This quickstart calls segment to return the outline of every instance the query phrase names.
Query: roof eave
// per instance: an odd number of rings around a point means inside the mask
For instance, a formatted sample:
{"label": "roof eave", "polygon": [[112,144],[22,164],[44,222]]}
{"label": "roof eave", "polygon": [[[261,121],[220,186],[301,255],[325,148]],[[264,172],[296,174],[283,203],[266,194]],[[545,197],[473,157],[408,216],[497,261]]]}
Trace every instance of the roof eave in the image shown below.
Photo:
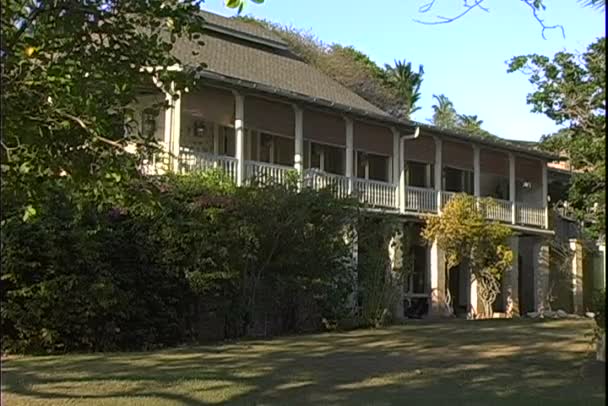
{"label": "roof eave", "polygon": [[412,131],[417,127],[436,134],[469,142],[473,141],[477,143],[504,150],[508,150],[550,161],[563,160],[557,155],[518,146],[504,141],[499,141],[483,137],[446,130],[430,125],[407,120],[401,120],[388,115],[383,115],[323,99],[285,90],[254,82],[227,76],[206,70],[197,73],[197,78],[203,78],[225,84],[230,84],[245,89],[253,90],[275,96],[279,96],[291,101],[296,101],[315,106],[328,109],[372,121],[404,130]]}

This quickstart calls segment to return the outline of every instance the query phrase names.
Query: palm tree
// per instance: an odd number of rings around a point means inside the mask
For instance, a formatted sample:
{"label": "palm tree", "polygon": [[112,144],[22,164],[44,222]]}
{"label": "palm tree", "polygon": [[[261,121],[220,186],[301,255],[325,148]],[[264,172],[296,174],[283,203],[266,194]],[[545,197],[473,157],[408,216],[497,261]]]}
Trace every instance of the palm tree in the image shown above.
{"label": "palm tree", "polygon": [[458,123],[461,128],[467,131],[474,132],[481,129],[481,125],[483,124],[483,120],[478,119],[478,115],[470,115],[462,114],[458,116]]}
{"label": "palm tree", "polygon": [[423,79],[424,72],[423,65],[419,65],[418,72],[413,71],[411,62],[401,61],[394,60],[394,66],[385,65],[387,81],[397,92],[399,96],[403,101],[406,117],[408,117],[421,108],[415,105],[421,98],[420,89]]}
{"label": "palm tree", "polygon": [[431,122],[436,126],[443,128],[453,128],[457,126],[458,116],[455,109],[453,103],[445,95],[441,94],[442,95],[433,95],[433,97],[438,102],[432,106],[433,110],[433,116]]}

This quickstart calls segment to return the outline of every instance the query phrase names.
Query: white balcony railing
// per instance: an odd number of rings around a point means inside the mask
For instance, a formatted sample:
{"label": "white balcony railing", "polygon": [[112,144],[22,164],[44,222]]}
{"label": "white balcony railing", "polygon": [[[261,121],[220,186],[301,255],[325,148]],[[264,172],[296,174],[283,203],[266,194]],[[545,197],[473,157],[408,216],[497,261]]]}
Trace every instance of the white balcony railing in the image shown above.
{"label": "white balcony railing", "polygon": [[269,182],[275,182],[280,184],[284,184],[286,183],[290,172],[294,170],[293,166],[288,166],[252,161],[245,161],[245,177],[250,180],[254,179],[260,182],[266,183]]}
{"label": "white balcony railing", "polygon": [[410,186],[406,186],[405,191],[405,210],[409,211],[424,212],[437,212],[437,195],[435,190],[431,189]]}
{"label": "white balcony railing", "polygon": [[541,227],[546,227],[546,220],[545,209],[541,207],[536,207],[526,204],[517,202],[516,205],[516,223],[519,224],[529,225]]}
{"label": "white balcony railing", "polygon": [[349,182],[347,177],[339,175],[324,173],[314,169],[309,169],[304,171],[304,185],[315,190],[319,190],[328,188],[332,190],[337,198],[347,198],[349,195]]}
{"label": "white balcony railing", "polygon": [[236,181],[237,167],[237,158],[217,155],[202,151],[196,147],[186,146],[180,146],[179,165],[181,172],[203,171],[213,169],[221,169],[234,181]]}
{"label": "white balcony railing", "polygon": [[491,220],[494,220],[502,222],[511,223],[512,221],[512,202],[500,199],[491,199],[485,207],[485,217]]}
{"label": "white balcony railing", "polygon": [[[352,182],[345,176],[330,174],[314,169],[307,169],[303,175],[303,185],[317,190],[331,189],[337,198],[346,198],[353,194],[361,202],[373,207],[394,210],[399,210],[399,201],[402,197],[405,212],[438,213],[438,204],[443,208],[456,194],[455,192],[437,191],[433,189],[407,186],[402,194],[398,194],[398,185],[378,181],[352,178]],[[210,169],[215,168],[225,171],[232,180],[236,182],[238,164],[235,158],[210,154],[188,146],[180,146],[179,167],[181,172]],[[245,179],[266,182],[271,181],[284,184],[294,169],[293,167],[253,161],[245,161]],[[546,228],[546,208],[516,202],[515,207],[515,224]],[[513,223],[513,202],[499,199],[492,199],[485,208],[485,218],[506,223]],[[158,168],[167,166],[166,157],[146,163],[146,170],[150,173],[160,174]]]}
{"label": "white balcony railing", "polygon": [[440,196],[441,208],[445,207],[450,200],[458,193],[456,192],[444,191],[440,191]]}
{"label": "white balcony railing", "polygon": [[355,179],[355,189],[361,202],[375,207],[379,207],[397,209],[398,205],[396,202],[396,185],[384,182],[371,180],[359,179]]}

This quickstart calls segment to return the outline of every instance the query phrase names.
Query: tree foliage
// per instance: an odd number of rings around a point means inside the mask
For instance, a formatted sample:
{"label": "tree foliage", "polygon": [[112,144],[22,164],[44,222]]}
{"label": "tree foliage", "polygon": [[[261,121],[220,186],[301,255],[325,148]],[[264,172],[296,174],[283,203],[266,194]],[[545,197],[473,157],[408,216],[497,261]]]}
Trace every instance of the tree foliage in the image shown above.
{"label": "tree foliage", "polygon": [[488,206],[495,203],[490,200],[478,200],[474,197],[464,194],[458,194],[448,202],[439,216],[428,216],[421,236],[429,243],[437,242],[439,248],[446,254],[446,270],[464,263],[468,266],[470,273],[478,282],[479,294],[483,302],[482,316],[491,317],[492,309],[492,304],[500,290],[500,280],[502,275],[511,265],[513,258],[513,254],[508,245],[508,238],[511,234],[511,230],[505,225],[486,220],[484,213]]}
{"label": "tree foliage", "polygon": [[[159,205],[138,204],[102,209],[60,187],[46,194],[45,210],[26,223],[11,222],[2,227],[2,350],[20,351],[128,350],[173,345],[205,337],[220,339],[261,334],[267,335],[319,328],[322,317],[335,323],[347,313],[347,296],[352,290],[352,263],[342,260],[352,252],[349,243],[343,238],[345,229],[356,222],[357,210],[348,210],[349,202],[336,200],[329,191],[297,190],[296,185],[282,186],[273,184],[236,188],[220,174],[212,172],[129,182],[129,193],[139,188],[158,189]],[[3,200],[2,210],[9,209],[10,202]]]}
{"label": "tree foliage", "polygon": [[479,119],[477,115],[458,114],[453,103],[447,96],[442,94],[440,95],[432,95],[436,102],[432,107],[433,111],[433,115],[431,119],[432,124],[440,128],[456,130],[475,135],[491,137],[496,137],[480,127],[484,121]]}
{"label": "tree foliage", "polygon": [[411,62],[396,62],[394,68],[388,65],[383,68],[371,60],[369,56],[351,46],[345,46],[338,44],[326,44],[309,32],[288,26],[284,26],[265,20],[261,20],[246,16],[238,16],[240,20],[254,24],[258,24],[273,31],[289,44],[290,50],[305,61],[376,106],[395,117],[406,118],[417,109],[416,103],[419,99],[419,90],[422,82],[423,70],[421,64],[417,72],[412,71]]}
{"label": "tree foliage", "polygon": [[[109,0],[49,1],[22,0],[3,3],[1,60],[2,64],[2,192],[10,193],[26,207],[25,216],[34,214],[45,188],[56,182],[100,201],[111,194],[119,198],[117,184],[136,175],[137,157],[124,148],[134,142],[142,153],[155,150],[152,141],[134,131],[127,137],[124,129],[131,111],[130,106],[139,90],[151,82],[149,73],[142,71],[141,67],[167,67],[179,62],[170,52],[177,36],[187,36],[196,41],[204,22],[199,11],[199,0],[174,0],[152,3],[142,0],[115,1]],[[187,78],[186,73],[164,71],[158,75],[161,82],[176,80],[180,89]]]}
{"label": "tree foliage", "polygon": [[396,90],[399,96],[403,101],[405,111],[404,115],[409,118],[412,114],[421,108],[415,104],[419,102],[421,96],[420,89],[423,80],[424,70],[422,65],[419,65],[417,73],[413,70],[411,62],[401,61],[396,60],[393,66],[386,64],[385,69],[387,80]]}
{"label": "tree foliage", "polygon": [[509,72],[521,71],[529,76],[529,80],[536,90],[528,95],[527,101],[532,107],[532,112],[542,113],[559,125],[564,127],[557,132],[543,137],[542,144],[544,148],[558,153],[566,152],[575,171],[573,175],[569,196],[570,205],[574,208],[579,219],[587,225],[587,230],[593,238],[605,235],[605,204],[606,96],[605,36],[590,44],[585,52],[579,55],[568,52],[559,52],[552,58],[536,54],[514,57],[509,64]]}

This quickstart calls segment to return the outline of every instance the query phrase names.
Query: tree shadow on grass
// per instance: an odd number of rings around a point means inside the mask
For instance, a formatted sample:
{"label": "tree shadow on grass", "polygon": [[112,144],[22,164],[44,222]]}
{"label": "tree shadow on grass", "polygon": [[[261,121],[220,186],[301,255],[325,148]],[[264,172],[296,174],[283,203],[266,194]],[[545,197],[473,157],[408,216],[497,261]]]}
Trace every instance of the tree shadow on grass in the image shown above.
{"label": "tree shadow on grass", "polygon": [[604,379],[599,380],[580,372],[586,364],[590,348],[585,332],[591,327],[586,320],[565,320],[540,322],[495,320],[482,322],[452,321],[437,323],[419,322],[385,329],[277,338],[272,340],[253,340],[214,346],[194,346],[147,353],[130,353],[14,358],[3,364],[3,391],[20,399],[79,400],[94,404],[96,400],[135,397],[183,405],[226,404],[252,405],[275,404],[366,404],[387,405],[407,403],[429,405],[448,403],[452,405],[521,404],[603,404],[605,399]]}

